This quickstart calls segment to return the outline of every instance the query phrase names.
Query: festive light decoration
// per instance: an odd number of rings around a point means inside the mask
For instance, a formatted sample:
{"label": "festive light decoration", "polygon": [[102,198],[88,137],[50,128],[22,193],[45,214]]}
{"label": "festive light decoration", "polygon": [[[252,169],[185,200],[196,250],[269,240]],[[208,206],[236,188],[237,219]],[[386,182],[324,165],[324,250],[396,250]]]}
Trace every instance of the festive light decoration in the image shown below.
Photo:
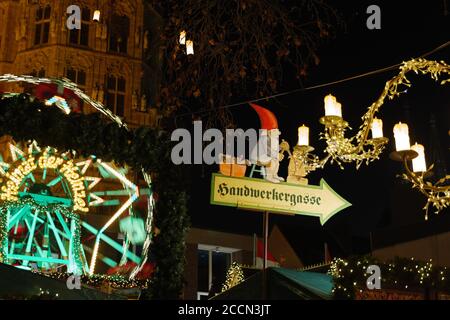
{"label": "festive light decoration", "polygon": [[[0,82],[19,82],[23,81],[29,83],[38,85],[41,84],[56,84],[59,88],[63,88],[68,90],[81,99],[88,103],[96,109],[105,115],[121,127],[127,129],[126,125],[122,121],[119,117],[115,116],[109,109],[105,107],[100,103],[91,99],[78,88],[74,83],[67,79],[53,79],[39,78],[28,76],[17,76],[8,74],[10,75],[6,75],[0,76]],[[55,104],[67,114],[71,112],[66,107],[68,103],[64,104],[65,100],[61,98],[62,99],[55,98],[56,102]],[[97,197],[97,200],[93,203],[98,204],[104,202]],[[52,99],[46,101],[47,106],[52,103]],[[79,207],[82,203],[78,197],[77,202]],[[149,212],[150,221],[152,221],[152,214],[153,213]],[[145,254],[148,254],[148,250],[147,250]],[[137,273],[133,273],[134,277]],[[14,96],[13,94],[8,96]],[[139,267],[135,268],[138,269]]]}
{"label": "festive light decoration", "polygon": [[[330,95],[326,96],[324,100],[325,106],[325,116],[319,120],[325,127],[325,132],[321,134],[321,138],[326,140],[327,146],[325,151],[328,155],[324,158],[325,163],[330,157],[332,162],[336,161],[342,169],[342,163],[348,163],[355,162],[358,169],[363,162],[368,163],[377,159],[383,151],[389,139],[383,137],[382,130],[382,122],[374,116],[383,104],[386,98],[392,99],[404,92],[399,88],[403,85],[408,87],[411,85],[409,81],[406,77],[407,73],[412,72],[426,74],[430,74],[433,79],[438,80],[438,76],[443,73],[449,74],[450,70],[449,66],[443,62],[430,61],[423,59],[412,59],[402,64],[398,75],[387,81],[383,91],[376,101],[372,103],[365,115],[362,118],[363,122],[357,134],[350,138],[345,138],[345,132],[349,127],[347,122],[343,120],[341,106],[334,96]],[[371,129],[372,131],[372,139],[367,138]],[[441,81],[442,85],[450,80],[449,79]]]}
{"label": "festive light decoration", "polygon": [[54,104],[59,108],[65,112],[66,114],[70,114],[71,110],[66,101],[64,98],[57,96],[55,96],[51,98],[47,100],[46,100],[45,104],[48,106],[50,106]]}
{"label": "festive light decoration", "polygon": [[374,118],[371,125],[372,137],[374,139],[383,138],[383,123],[381,119],[375,118]]}
{"label": "festive light decoration", "polygon": [[[430,75],[432,79],[438,81],[440,76],[450,76],[450,66],[444,62],[431,61],[421,58],[407,61],[402,64],[398,75],[387,81],[381,95],[372,104],[362,118],[363,122],[357,134],[349,139],[344,136],[349,125],[342,117],[342,107],[335,97],[330,94],[324,98],[325,114],[319,121],[326,127],[320,138],[326,140],[327,146],[325,150],[327,155],[322,159],[311,153],[315,148],[297,145],[291,155],[289,144],[284,139],[280,145],[281,152],[288,152],[291,158],[288,181],[294,183],[307,183],[306,176],[309,172],[324,167],[328,160],[334,161],[343,169],[343,163],[350,163],[355,162],[358,169],[363,162],[367,164],[377,159],[385,149],[388,139],[383,137],[382,120],[374,117],[383,104],[386,98],[393,99],[405,92],[404,87],[410,87],[411,83],[405,75],[410,72]],[[399,122],[394,128],[395,145],[397,151],[391,154],[392,159],[403,162],[406,172],[403,177],[409,181],[427,197],[428,201],[424,208],[426,212],[425,218],[428,219],[428,208],[430,204],[434,206],[438,212],[450,205],[450,187],[446,182],[450,180],[450,176],[443,177],[434,184],[424,180],[431,168],[421,174],[417,174],[411,171],[408,166],[408,161],[414,159],[419,153],[411,149],[407,124]],[[424,170],[425,164],[423,150],[416,146],[422,155],[415,162],[415,166],[418,172]],[[450,77],[440,81],[442,85],[450,82]],[[372,130],[372,138],[367,137]],[[302,130],[302,135],[306,134]]]}
{"label": "festive light decoration", "polygon": [[[36,224],[43,226],[48,224],[54,235],[61,251],[62,259],[46,259],[45,250],[33,259],[37,259],[47,266],[57,263],[67,264],[67,270],[74,270],[79,273],[86,271],[83,264],[76,260],[71,258],[73,254],[79,255],[80,251],[85,256],[83,248],[80,248],[80,241],[73,238],[74,229],[79,230],[81,226],[79,217],[73,221],[70,228],[59,215],[57,220],[54,220],[61,225],[56,225],[51,216],[54,212],[61,214],[50,207],[46,208],[44,204],[51,203],[55,201],[60,202],[68,209],[83,213],[88,212],[90,206],[108,206],[120,201],[118,200],[110,200],[106,201],[96,194],[110,196],[114,195],[123,196],[129,195],[129,199],[122,205],[104,226],[98,230],[83,222],[83,226],[96,235],[96,239],[92,256],[91,266],[92,272],[97,260],[100,241],[104,241],[122,253],[122,260],[133,259],[137,264],[142,261],[128,251],[129,242],[127,238],[123,247],[104,235],[104,233],[109,227],[134,201],[140,195],[137,186],[132,183],[118,170],[113,168],[112,164],[106,163],[97,158],[94,164],[92,157],[76,163],[71,157],[75,156],[75,152],[66,152],[60,155],[55,148],[41,148],[33,141],[28,148],[28,153],[24,152],[17,146],[10,143],[9,147],[12,156],[18,163],[6,164],[2,162],[4,168],[2,173],[6,178],[1,185],[0,199],[24,205],[20,200],[30,196],[41,204],[38,211],[40,215],[31,212],[29,234],[25,255],[14,254],[15,242],[10,244],[11,249],[9,254],[2,253],[6,257],[11,257],[15,260],[23,260],[25,265],[29,264],[26,258],[32,248]],[[28,192],[27,186],[40,184],[49,190],[58,183],[62,184],[62,190],[71,190],[67,193],[68,198],[58,197],[48,197],[50,194],[40,195]],[[100,191],[94,187],[98,185],[104,175],[109,179],[116,178],[125,189],[121,190],[107,191]],[[102,256],[103,261],[111,266],[117,265],[114,261]],[[86,172],[94,173],[96,167],[100,177],[85,176]],[[65,240],[70,240],[69,253],[66,252]],[[11,230],[15,225],[9,225],[5,230]],[[51,181],[46,181],[46,177],[52,175]],[[16,229],[20,220],[16,220]],[[38,246],[39,239],[34,245]],[[73,245],[77,246],[75,251]],[[92,197],[93,201],[89,201]]]}
{"label": "festive light decoration", "polygon": [[101,13],[100,10],[95,10],[93,16],[93,21],[97,22],[101,21],[100,20]]}
{"label": "festive light decoration", "polygon": [[410,145],[409,130],[408,125],[400,122],[394,126],[394,134],[396,149],[397,151],[401,151],[410,150]]}
{"label": "festive light decoration", "polygon": [[244,275],[241,267],[237,262],[233,262],[228,271],[227,270],[226,281],[222,287],[222,292],[226,291],[239,284],[244,281]]}
{"label": "festive light decoration", "polygon": [[[427,202],[424,208],[426,221],[428,218],[428,212],[430,205],[434,207],[436,214],[450,205],[450,186],[447,181],[450,181],[450,175],[445,176],[433,183],[426,181],[426,177],[431,175],[432,166],[426,170],[425,156],[423,146],[419,145],[409,147],[409,137],[407,134],[407,125],[399,123],[394,129],[396,132],[396,151],[391,153],[391,159],[402,162],[406,173],[401,174],[403,178],[411,183],[413,187],[426,196]],[[441,86],[450,82],[450,66],[444,62],[429,61],[424,59],[414,59],[405,63],[401,68],[400,74],[392,79],[387,83],[384,91],[391,98],[400,95],[398,88],[402,84],[409,87],[411,85],[406,77],[406,73],[411,71],[422,74],[429,74],[433,80],[437,81],[442,77],[446,76],[449,78],[441,80]],[[410,169],[408,162],[413,159],[413,170]]]}
{"label": "festive light decoration", "polygon": [[[27,208],[31,209],[34,213],[34,217],[33,226],[35,226],[38,213],[47,213],[45,220],[51,220],[50,212],[59,214],[63,217],[70,219],[74,222],[74,228],[65,235],[70,239],[71,252],[67,265],[76,269],[72,271],[76,273],[81,273],[82,269],[81,252],[80,253],[81,243],[81,227],[79,215],[68,209],[65,205],[50,203],[46,204],[42,204],[31,198],[23,198],[19,200],[11,202],[7,201],[2,203],[0,206],[0,262],[4,263],[8,263],[8,256],[12,256],[16,260],[21,260],[18,255],[8,254],[8,217],[11,212],[22,212]],[[37,261],[52,261],[52,259],[41,255],[41,258]],[[52,227],[55,237],[58,237],[57,232],[53,224]],[[32,240],[34,236],[29,236],[28,241]],[[31,235],[33,233],[35,228],[33,227],[30,233]],[[58,217],[59,222],[63,221],[63,219]],[[25,262],[27,257],[22,257]],[[29,257],[30,261],[34,259]],[[13,250],[10,251],[14,254]]]}
{"label": "festive light decoration", "polygon": [[[110,286],[115,289],[131,289],[133,288],[144,289],[148,287],[149,281],[148,279],[144,280],[130,280],[123,276],[119,275],[108,275],[95,274],[91,275],[81,275],[80,280],[81,284],[93,287],[99,288],[106,285]],[[66,281],[69,276],[67,273],[55,272],[50,273],[33,270],[34,273],[38,274],[54,279]]]}
{"label": "festive light decoration", "polygon": [[1,184],[0,191],[1,189],[0,198],[1,200],[12,201],[18,200],[19,189],[23,184],[25,179],[37,169],[41,169],[45,170],[50,169],[56,170],[63,174],[64,177],[70,186],[71,190],[74,211],[86,212],[90,211],[87,206],[86,195],[87,190],[84,184],[84,177],[80,176],[78,169],[71,160],[66,161],[64,158],[52,155],[49,153],[56,150],[50,151],[50,147],[45,150],[36,160],[36,155],[30,154],[27,160],[23,159],[17,167],[10,166],[9,171],[3,174],[7,179]]}
{"label": "festive light decoration", "polygon": [[42,78],[34,77],[26,75],[18,76],[10,74],[5,74],[0,76],[0,82],[25,82],[31,84],[37,85],[42,84],[54,84],[60,87],[70,90],[75,95],[93,107],[113,121],[122,127],[127,127],[120,117],[113,114],[109,109],[99,102],[92,99],[81,90],[76,84],[65,78],[60,79],[56,78]]}
{"label": "festive light decoration", "polygon": [[413,172],[417,173],[418,172],[424,172],[427,170],[426,165],[424,149],[423,145],[415,143],[411,148],[411,150],[416,151],[418,155],[416,158],[412,159],[412,162]]}
{"label": "festive light decoration", "polygon": [[181,45],[185,45],[186,43],[186,30],[185,32],[184,30],[180,32],[179,41],[179,42]]}
{"label": "festive light decoration", "polygon": [[[152,284],[144,294],[145,298],[170,299],[178,298],[183,287],[183,272],[185,245],[184,240],[189,223],[186,205],[187,201],[185,179],[183,179],[185,172],[182,167],[173,165],[170,160],[170,151],[173,145],[169,134],[157,128],[141,127],[129,130],[114,118],[108,117],[113,123],[102,118],[99,113],[81,114],[69,117],[65,114],[43,104],[43,100],[38,100],[26,94],[5,94],[0,96],[0,130],[5,134],[9,134],[16,141],[26,141],[34,139],[43,145],[53,145],[62,150],[76,150],[80,154],[87,156],[93,154],[102,159],[128,165],[136,169],[140,168],[149,187],[154,187],[158,192],[160,201],[154,202],[152,192],[146,194],[149,200],[146,224],[147,236],[142,250],[141,261],[135,271],[145,266],[151,245],[153,255],[158,263],[152,278]],[[125,252],[122,246],[116,246],[115,241],[103,234],[100,238],[131,259],[136,258],[131,251]],[[161,231],[157,240],[153,241],[154,220],[153,209],[159,212],[156,223]],[[97,234],[98,230],[83,222],[82,226],[89,232]],[[154,181],[150,179],[150,172],[157,177]],[[0,167],[4,170],[6,165],[0,163]],[[104,139],[106,133],[110,139]],[[44,123],[47,125],[35,125]]]}
{"label": "festive light decoration", "polygon": [[332,96],[334,95],[329,94],[324,98],[325,116],[329,117],[332,116],[338,117],[342,117],[342,108],[341,104],[337,102],[336,97]]}
{"label": "festive light decoration", "polygon": [[191,40],[186,40],[186,54],[189,55],[193,55],[194,53],[194,42]]}
{"label": "festive light decoration", "polygon": [[100,242],[101,237],[106,230],[120,217],[123,212],[129,208],[132,204],[139,196],[139,190],[137,186],[130,181],[123,175],[109,165],[105,163],[100,160],[97,160],[102,167],[107,171],[117,178],[130,189],[130,197],[115,213],[106,223],[99,231],[97,234],[93,252],[91,260],[90,270],[90,274],[94,273]]}
{"label": "festive light decoration", "polygon": [[302,126],[298,128],[298,141],[297,145],[302,146],[308,146],[309,144],[309,129],[307,126],[303,125]]}
{"label": "festive light decoration", "polygon": [[335,298],[342,299],[353,299],[358,291],[366,290],[367,278],[371,275],[366,273],[368,265],[376,265],[380,267],[381,273],[381,285],[382,289],[391,289],[398,290],[411,289],[417,291],[424,291],[427,289],[432,289],[446,293],[450,293],[450,280],[449,282],[450,270],[446,267],[442,267],[434,266],[431,259],[428,261],[417,261],[413,258],[397,258],[391,261],[383,262],[378,260],[371,256],[365,256],[361,257],[354,257],[347,260],[339,258],[335,258],[332,263],[328,272],[333,278],[335,284],[333,290]]}

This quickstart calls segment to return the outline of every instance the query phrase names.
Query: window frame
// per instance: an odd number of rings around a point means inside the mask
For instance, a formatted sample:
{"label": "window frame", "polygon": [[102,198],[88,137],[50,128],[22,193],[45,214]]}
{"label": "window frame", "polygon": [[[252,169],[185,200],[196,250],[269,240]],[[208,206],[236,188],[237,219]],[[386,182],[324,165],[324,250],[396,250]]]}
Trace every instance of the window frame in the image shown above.
{"label": "window frame", "polygon": [[[131,18],[126,15],[113,14],[110,18],[109,20],[108,27],[107,50],[107,52],[112,53],[123,55],[128,55],[129,49],[128,43],[130,38]],[[118,33],[112,31],[115,29],[111,27],[114,23],[116,19],[126,19],[126,20],[128,24],[126,28],[122,28],[121,30],[126,30],[127,32],[126,37],[123,42],[123,47],[124,45],[123,51],[121,46],[117,45],[115,49],[111,48],[112,44],[113,36],[117,37]],[[117,24],[120,24],[118,20]],[[125,33],[123,34],[119,34],[121,35],[125,35]]]}
{"label": "window frame", "polygon": [[[83,47],[86,48],[90,47],[90,37],[91,27],[90,29],[91,23],[90,15],[91,13],[91,8],[87,7],[82,7],[81,10],[81,29],[68,30],[67,37],[67,44],[71,46]],[[76,42],[72,42],[72,36],[75,32],[77,40]],[[83,34],[86,35],[86,43],[82,43],[83,35]],[[82,30],[87,30],[86,33],[82,33],[85,32]],[[87,16],[85,16],[86,10],[87,12]]]}
{"label": "window frame", "polygon": [[[106,80],[106,87],[105,85],[107,107],[115,114],[120,117],[125,118],[126,104],[127,82],[125,77],[111,74],[108,74]],[[118,97],[123,97],[123,104],[121,107],[122,111],[123,112],[119,113],[119,108]],[[110,90],[110,79],[114,78],[114,88]],[[123,91],[119,89],[119,82],[123,79]],[[114,96],[113,101],[110,101],[110,96]]]}
{"label": "window frame", "polygon": [[[50,29],[52,9],[51,5],[49,4],[43,6],[37,6],[34,13],[34,31],[33,46],[37,46],[48,45],[50,38]],[[41,15],[42,16],[38,17],[38,12],[41,11]],[[39,39],[37,42],[37,36],[39,33]],[[45,35],[46,33],[46,40],[44,43]],[[48,11],[48,16],[46,15]]]}

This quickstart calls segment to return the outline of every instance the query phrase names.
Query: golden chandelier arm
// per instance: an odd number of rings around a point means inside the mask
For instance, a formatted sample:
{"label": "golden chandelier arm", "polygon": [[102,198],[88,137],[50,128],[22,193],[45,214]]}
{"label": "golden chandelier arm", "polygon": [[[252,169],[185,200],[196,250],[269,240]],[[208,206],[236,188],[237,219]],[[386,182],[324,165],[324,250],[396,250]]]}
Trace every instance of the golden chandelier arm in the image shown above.
{"label": "golden chandelier arm", "polygon": [[[403,86],[410,87],[412,83],[407,79],[406,74],[412,71],[416,73],[429,74],[436,81],[442,73],[450,75],[450,66],[443,62],[430,61],[421,59],[413,59],[402,64],[399,74],[387,81],[381,94],[376,101],[372,103],[368,110],[362,117],[363,122],[356,136],[349,138],[345,138],[345,132],[349,125],[341,117],[331,116],[326,116],[321,119],[321,123],[325,124],[325,132],[321,137],[327,141],[326,151],[331,157],[335,161],[342,167],[341,163],[345,163],[356,162],[357,169],[364,160],[368,163],[378,158],[384,149],[388,141],[386,138],[369,139],[369,133],[376,114],[383,104],[386,98],[393,99],[405,91],[400,89]],[[442,84],[449,82],[450,78],[441,81]],[[356,144],[352,143],[356,139]]]}
{"label": "golden chandelier arm", "polygon": [[425,180],[426,176],[431,173],[432,165],[426,172],[420,173],[416,173],[412,171],[409,167],[408,162],[408,157],[403,157],[403,165],[405,169],[405,173],[402,175],[403,179],[407,180],[412,183],[413,187],[418,189],[421,193],[427,197],[428,201],[424,208],[425,212],[425,219],[428,220],[428,211],[430,204],[436,209],[436,214],[442,210],[450,205],[450,185],[442,185],[448,180],[450,180],[450,174],[435,183],[434,185],[430,182]]}
{"label": "golden chandelier arm", "polygon": [[[357,136],[358,145],[357,149],[361,151],[368,137],[370,129],[370,125],[372,122],[376,113],[384,103],[387,96],[391,100],[401,95],[400,94],[405,92],[404,90],[399,92],[399,86],[403,85],[407,87],[411,86],[411,82],[407,79],[406,74],[412,71],[416,73],[426,74],[430,74],[431,78],[437,81],[441,73],[445,73],[450,75],[450,66],[443,61],[439,62],[435,61],[431,61],[420,58],[418,59],[413,59],[403,63],[400,69],[400,73],[387,82],[380,96],[369,108],[365,115],[362,117],[363,123]],[[450,78],[441,81],[442,85],[450,81]]]}

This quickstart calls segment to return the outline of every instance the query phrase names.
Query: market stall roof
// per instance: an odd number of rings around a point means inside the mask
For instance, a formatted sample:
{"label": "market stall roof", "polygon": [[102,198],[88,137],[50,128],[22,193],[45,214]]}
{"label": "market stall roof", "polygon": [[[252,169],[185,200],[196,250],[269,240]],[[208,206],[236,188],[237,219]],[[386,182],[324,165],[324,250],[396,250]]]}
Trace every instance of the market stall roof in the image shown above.
{"label": "market stall roof", "polygon": [[333,284],[331,275],[326,274],[311,272],[300,272],[295,270],[282,268],[276,268],[273,270],[297,283],[301,286],[305,288],[324,299],[332,299],[332,294]]}
{"label": "market stall roof", "polygon": [[[333,286],[332,277],[327,274],[308,272],[302,272],[294,270],[282,268],[268,268],[265,282],[263,282],[263,272],[259,272],[250,277],[238,285],[214,297],[213,300],[251,300],[256,299],[283,300],[330,300],[333,298],[332,293]],[[265,283],[267,290],[267,296],[263,298],[263,283]]]}
{"label": "market stall roof", "polygon": [[20,269],[9,265],[0,264],[0,299],[7,297],[16,297],[20,299],[24,297],[30,297],[38,295],[42,291],[46,292],[47,291],[52,295],[58,294],[57,300],[115,300],[126,299],[126,297],[112,294],[108,294],[86,287],[82,285],[80,290],[69,290],[67,287],[66,281],[57,280],[41,275],[36,274],[29,271]]}

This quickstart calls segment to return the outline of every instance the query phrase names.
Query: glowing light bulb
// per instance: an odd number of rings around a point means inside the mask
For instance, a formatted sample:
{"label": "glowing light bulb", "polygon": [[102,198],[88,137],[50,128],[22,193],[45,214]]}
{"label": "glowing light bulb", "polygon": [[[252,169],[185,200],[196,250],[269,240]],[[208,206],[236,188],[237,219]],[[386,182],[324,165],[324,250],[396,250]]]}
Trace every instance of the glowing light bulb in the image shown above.
{"label": "glowing light bulb", "polygon": [[179,41],[179,42],[181,45],[185,45],[186,43],[186,30],[185,32],[184,30],[180,32]]}
{"label": "glowing light bulb", "polygon": [[410,150],[410,142],[408,125],[400,122],[394,126],[394,133],[396,148],[397,151],[401,151]]}
{"label": "glowing light bulb", "polygon": [[329,94],[324,98],[325,108],[325,116],[335,116],[342,117],[342,108],[341,104],[337,102],[336,98],[333,95]]}
{"label": "glowing light bulb", "polygon": [[417,152],[418,156],[412,160],[412,165],[414,173],[415,172],[425,172],[426,170],[426,162],[425,157],[424,146],[416,143],[410,148],[413,150]]}
{"label": "glowing light bulb", "polygon": [[193,55],[194,53],[194,44],[192,40],[186,40],[186,54],[189,55]]}
{"label": "glowing light bulb", "polygon": [[93,21],[99,22],[100,20],[101,13],[100,10],[95,10],[93,16]]}
{"label": "glowing light bulb", "polygon": [[382,138],[383,136],[383,123],[381,119],[374,118],[371,125],[372,138],[374,139],[377,138]]}
{"label": "glowing light bulb", "polygon": [[307,126],[303,125],[302,126],[298,128],[298,145],[303,146],[308,146],[309,144],[309,129]]}

